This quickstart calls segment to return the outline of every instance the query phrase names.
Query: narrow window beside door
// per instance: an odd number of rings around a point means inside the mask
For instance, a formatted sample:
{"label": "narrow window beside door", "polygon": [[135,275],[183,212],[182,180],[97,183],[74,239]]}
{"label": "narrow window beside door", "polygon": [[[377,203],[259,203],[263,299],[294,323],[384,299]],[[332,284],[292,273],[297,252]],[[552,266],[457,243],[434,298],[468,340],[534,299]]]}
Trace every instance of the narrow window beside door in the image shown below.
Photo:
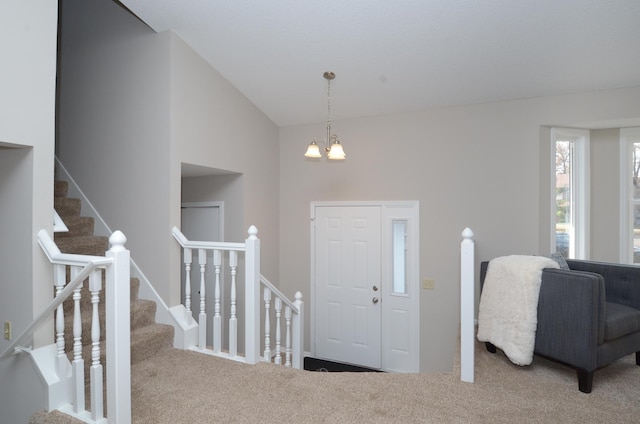
{"label": "narrow window beside door", "polygon": [[398,294],[407,294],[407,262],[406,258],[407,248],[406,244],[407,236],[407,224],[406,220],[393,220],[392,225],[392,240],[393,246],[392,250],[393,258],[393,293]]}

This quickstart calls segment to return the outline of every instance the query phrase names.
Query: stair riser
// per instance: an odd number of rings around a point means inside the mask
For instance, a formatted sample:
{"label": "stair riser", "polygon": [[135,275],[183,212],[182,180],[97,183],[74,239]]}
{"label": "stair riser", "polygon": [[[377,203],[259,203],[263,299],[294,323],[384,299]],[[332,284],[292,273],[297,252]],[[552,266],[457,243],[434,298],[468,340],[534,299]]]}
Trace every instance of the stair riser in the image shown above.
{"label": "stair riser", "polygon": [[66,197],[68,194],[68,182],[64,181],[56,180],[54,183],[54,198],[57,197]]}
{"label": "stair riser", "polygon": [[[88,286],[88,281],[85,280],[80,291],[81,296],[80,301],[80,306],[82,311],[88,311],[92,309],[91,297]],[[138,278],[131,278],[130,293],[130,297],[133,301],[138,298],[139,288],[140,284]],[[63,302],[63,306],[65,315],[71,313],[74,303],[72,298],[69,298]],[[100,299],[99,303],[104,303],[104,289],[99,292]],[[104,286],[104,276],[103,278],[103,288]]]}
{"label": "stair riser", "polygon": [[81,203],[80,199],[71,198],[63,197],[54,198],[54,207],[59,216],[63,217],[66,216],[79,216],[81,209]]}

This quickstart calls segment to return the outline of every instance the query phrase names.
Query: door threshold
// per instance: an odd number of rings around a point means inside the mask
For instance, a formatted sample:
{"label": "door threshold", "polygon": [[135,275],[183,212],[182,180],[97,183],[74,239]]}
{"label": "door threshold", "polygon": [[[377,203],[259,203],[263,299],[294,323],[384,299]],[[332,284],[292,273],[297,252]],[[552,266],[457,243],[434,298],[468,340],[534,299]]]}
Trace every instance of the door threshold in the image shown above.
{"label": "door threshold", "polygon": [[344,363],[309,357],[304,357],[304,370],[310,371],[329,372],[385,372],[383,370],[348,364]]}

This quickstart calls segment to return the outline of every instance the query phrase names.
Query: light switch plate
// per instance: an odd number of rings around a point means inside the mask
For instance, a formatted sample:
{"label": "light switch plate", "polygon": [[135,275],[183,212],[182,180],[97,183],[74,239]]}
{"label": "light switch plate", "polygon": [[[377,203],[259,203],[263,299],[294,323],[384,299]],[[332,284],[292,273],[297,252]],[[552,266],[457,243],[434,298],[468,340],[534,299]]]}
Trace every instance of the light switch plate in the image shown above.
{"label": "light switch plate", "polygon": [[435,283],[433,279],[423,279],[422,281],[422,285],[423,289],[434,289]]}

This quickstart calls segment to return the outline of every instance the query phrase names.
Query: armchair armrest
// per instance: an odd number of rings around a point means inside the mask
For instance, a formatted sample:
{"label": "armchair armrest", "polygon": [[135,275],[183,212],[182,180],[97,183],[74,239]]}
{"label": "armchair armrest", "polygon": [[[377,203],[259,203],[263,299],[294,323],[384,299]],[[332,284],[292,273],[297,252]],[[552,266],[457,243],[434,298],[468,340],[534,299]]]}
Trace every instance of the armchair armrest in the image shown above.
{"label": "armchair armrest", "polygon": [[620,304],[638,309],[640,309],[640,267],[636,265],[631,265],[578,260],[567,260],[569,267],[574,270],[596,273],[602,275],[605,283],[606,301]]}
{"label": "armchair armrest", "polygon": [[536,335],[535,352],[588,371],[595,370],[597,364],[596,347],[604,341],[605,300],[603,276],[597,274],[578,271],[554,269],[543,270],[538,307],[538,321]]}

